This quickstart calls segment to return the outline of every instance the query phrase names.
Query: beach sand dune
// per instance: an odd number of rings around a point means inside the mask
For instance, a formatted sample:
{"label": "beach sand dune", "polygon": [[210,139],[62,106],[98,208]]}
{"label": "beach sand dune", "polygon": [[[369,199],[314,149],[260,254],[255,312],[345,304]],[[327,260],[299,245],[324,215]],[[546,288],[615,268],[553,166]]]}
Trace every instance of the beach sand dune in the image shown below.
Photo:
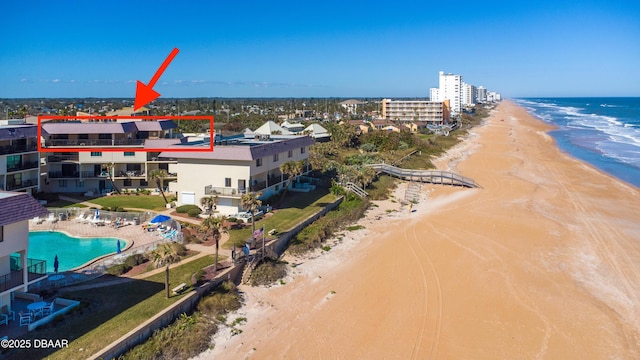
{"label": "beach sand dune", "polygon": [[236,337],[222,331],[215,339],[215,348],[199,358],[233,359],[248,358],[441,359],[513,359],[546,358],[569,359],[640,358],[640,191],[561,153],[547,133],[551,127],[531,117],[525,110],[507,101],[501,103],[482,127],[438,163],[439,168],[452,167],[465,176],[475,179],[483,189],[469,189],[424,185],[422,198],[412,214],[398,202],[385,201],[360,222],[366,229],[342,234],[329,252],[289,261],[297,264],[283,284],[264,289],[240,286],[248,303],[237,315],[248,319]]}

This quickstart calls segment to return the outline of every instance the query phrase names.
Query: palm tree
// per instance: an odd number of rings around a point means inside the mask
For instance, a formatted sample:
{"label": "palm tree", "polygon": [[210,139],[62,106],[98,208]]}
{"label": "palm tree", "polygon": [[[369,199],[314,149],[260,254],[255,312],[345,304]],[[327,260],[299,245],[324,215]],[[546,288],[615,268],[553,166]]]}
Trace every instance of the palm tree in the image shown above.
{"label": "palm tree", "polygon": [[248,192],[243,194],[241,198],[241,206],[245,211],[250,211],[251,215],[252,231],[252,247],[255,247],[255,242],[256,240],[254,235],[255,231],[255,223],[254,214],[258,208],[263,202],[257,198],[262,194],[260,193]]}
{"label": "palm tree", "polygon": [[116,186],[114,180],[115,163],[111,162],[109,163],[102,164],[102,168],[106,169],[108,173],[108,178],[114,190],[119,194],[121,193],[119,189]]}
{"label": "palm tree", "polygon": [[164,180],[168,175],[168,173],[163,169],[154,169],[156,170],[152,170],[149,174],[151,180],[155,181],[156,185],[159,189],[164,199],[166,205],[168,202],[164,192]]}
{"label": "palm tree", "polygon": [[293,161],[288,161],[281,164],[279,168],[282,173],[288,175],[288,179],[282,196],[283,199],[290,185],[294,178],[302,173],[304,169],[304,161],[295,161],[291,160]]}
{"label": "palm tree", "polygon": [[219,240],[223,232],[225,234],[227,230],[224,224],[226,217],[224,216],[217,217],[209,216],[203,220],[200,226],[200,230],[204,231],[206,236],[207,232],[211,231],[212,236],[215,241],[216,245],[215,261],[216,271],[218,268],[218,258]]}
{"label": "palm tree", "polygon": [[216,209],[218,202],[218,196],[216,195],[214,196],[209,196],[201,198],[200,201],[201,206],[206,210],[206,214],[211,215],[212,211]]}
{"label": "palm tree", "polygon": [[371,183],[375,177],[376,176],[376,172],[373,168],[369,167],[362,167],[359,172],[359,176],[358,177],[362,182],[362,189],[366,189],[367,185]]}
{"label": "palm tree", "polygon": [[153,251],[154,263],[155,267],[158,268],[164,265],[166,266],[165,273],[165,290],[166,298],[169,298],[169,264],[179,261],[180,258],[175,248],[170,244],[165,243],[161,245]]}

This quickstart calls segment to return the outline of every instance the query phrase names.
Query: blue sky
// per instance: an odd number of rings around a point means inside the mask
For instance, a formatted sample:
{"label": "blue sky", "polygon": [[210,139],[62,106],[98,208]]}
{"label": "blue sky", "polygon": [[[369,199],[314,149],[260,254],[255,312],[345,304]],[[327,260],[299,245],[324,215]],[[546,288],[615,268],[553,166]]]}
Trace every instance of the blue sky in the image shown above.
{"label": "blue sky", "polygon": [[165,97],[428,97],[430,87],[437,86],[439,70],[461,74],[465,82],[500,92],[506,97],[579,96],[640,96],[640,1],[501,1],[267,1],[254,2],[206,1],[25,1],[7,0],[1,7],[0,32],[3,44],[0,48],[0,97],[134,97],[136,79],[147,83],[174,46],[181,50],[154,88]]}

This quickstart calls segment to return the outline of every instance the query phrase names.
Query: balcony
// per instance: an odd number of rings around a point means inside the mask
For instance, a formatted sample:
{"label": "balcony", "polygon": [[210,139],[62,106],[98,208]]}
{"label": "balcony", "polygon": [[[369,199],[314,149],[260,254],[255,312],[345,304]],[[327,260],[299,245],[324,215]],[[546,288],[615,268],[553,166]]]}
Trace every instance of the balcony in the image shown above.
{"label": "balcony", "polygon": [[114,176],[117,178],[128,178],[139,177],[143,177],[146,175],[145,174],[144,170],[136,170],[134,171],[119,171],[118,175]]}
{"label": "balcony", "polygon": [[44,147],[93,147],[116,146],[140,146],[144,145],[144,139],[46,139]]}
{"label": "balcony", "polygon": [[50,163],[54,162],[75,161],[79,161],[79,154],[77,153],[69,153],[67,154],[49,155],[46,160]]}
{"label": "balcony", "polygon": [[14,154],[26,152],[31,152],[38,151],[37,146],[37,144],[33,143],[35,144],[20,145],[16,146],[17,145],[9,146],[0,146],[0,155],[10,154]]}
{"label": "balcony", "polygon": [[229,197],[241,197],[246,191],[246,189],[241,189],[226,187],[221,187],[205,186],[205,195],[209,195]]}
{"label": "balcony", "polygon": [[6,185],[6,190],[9,191],[30,187],[37,186],[38,184],[37,180],[33,179],[27,179],[23,180],[19,183],[11,182],[8,178],[7,182],[8,181]]}
{"label": "balcony", "polygon": [[73,179],[79,178],[79,172],[75,171],[74,172],[70,172],[54,171],[49,171],[48,176],[49,174],[49,178],[55,179],[64,178],[75,178]]}
{"label": "balcony", "polygon": [[7,166],[7,172],[13,172],[17,171],[33,169],[37,169],[39,164],[39,161],[29,162],[26,161],[21,164],[17,164],[17,165],[11,167]]}
{"label": "balcony", "polygon": [[[0,292],[2,292],[13,289],[19,286],[24,285],[23,272],[20,262],[20,256],[11,255],[11,269],[10,273],[0,276]],[[27,258],[27,263],[28,281],[31,282],[43,278],[47,276],[46,269],[46,261],[42,260]]]}

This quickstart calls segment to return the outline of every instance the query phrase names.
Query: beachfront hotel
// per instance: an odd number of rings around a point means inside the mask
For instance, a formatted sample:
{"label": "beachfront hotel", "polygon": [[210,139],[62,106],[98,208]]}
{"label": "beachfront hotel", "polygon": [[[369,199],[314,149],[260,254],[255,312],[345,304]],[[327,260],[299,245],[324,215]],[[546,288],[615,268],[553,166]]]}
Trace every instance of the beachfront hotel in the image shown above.
{"label": "beachfront hotel", "polygon": [[28,285],[39,281],[46,277],[46,261],[38,260],[27,258],[27,254],[29,242],[29,228],[28,221],[33,218],[47,215],[48,211],[26,192],[10,192],[0,191],[0,308],[7,306],[7,310],[11,310],[12,293],[16,291],[28,291]]}
{"label": "beachfront hotel", "polygon": [[[42,127],[43,146],[48,149],[78,147],[96,148],[94,152],[45,152],[46,166],[46,174],[42,188],[47,191],[65,193],[86,193],[90,195],[103,194],[114,190],[109,179],[112,178],[115,186],[119,189],[156,188],[149,175],[153,170],[162,169],[168,172],[167,180],[176,179],[176,173],[169,173],[169,164],[175,163],[175,159],[160,159],[157,152],[139,151],[145,148],[163,148],[173,144],[181,143],[185,139],[174,136],[173,131],[177,125],[171,120],[133,120],[101,122],[43,122]],[[109,147],[130,148],[132,151],[106,151]],[[113,164],[112,169],[106,164]]]}
{"label": "beachfront hotel", "polygon": [[37,135],[37,126],[32,124],[27,124],[21,119],[15,119],[13,120],[4,120],[0,121],[0,190],[15,191],[21,191],[32,194],[40,190],[40,157],[37,147],[38,140]]}
{"label": "beachfront hotel", "polygon": [[[160,154],[160,158],[177,159],[176,163],[170,165],[169,169],[178,175],[177,181],[169,183],[169,191],[177,194],[177,205],[200,204],[200,199],[207,196],[217,196],[217,212],[223,215],[234,215],[241,211],[240,200],[245,192],[260,192],[263,200],[284,189],[288,177],[280,171],[280,164],[290,161],[307,161],[310,147],[315,141],[308,135],[282,135],[277,128],[271,134],[257,133],[226,137],[216,136],[213,152],[179,152],[165,151]],[[209,146],[207,141],[172,146],[178,149],[183,149],[188,146]],[[310,169],[308,163],[302,173],[307,173]]]}
{"label": "beachfront hotel", "polygon": [[450,113],[448,100],[442,101],[412,100],[400,100],[382,99],[382,118],[390,121],[411,122],[418,124],[440,124],[449,122]]}

